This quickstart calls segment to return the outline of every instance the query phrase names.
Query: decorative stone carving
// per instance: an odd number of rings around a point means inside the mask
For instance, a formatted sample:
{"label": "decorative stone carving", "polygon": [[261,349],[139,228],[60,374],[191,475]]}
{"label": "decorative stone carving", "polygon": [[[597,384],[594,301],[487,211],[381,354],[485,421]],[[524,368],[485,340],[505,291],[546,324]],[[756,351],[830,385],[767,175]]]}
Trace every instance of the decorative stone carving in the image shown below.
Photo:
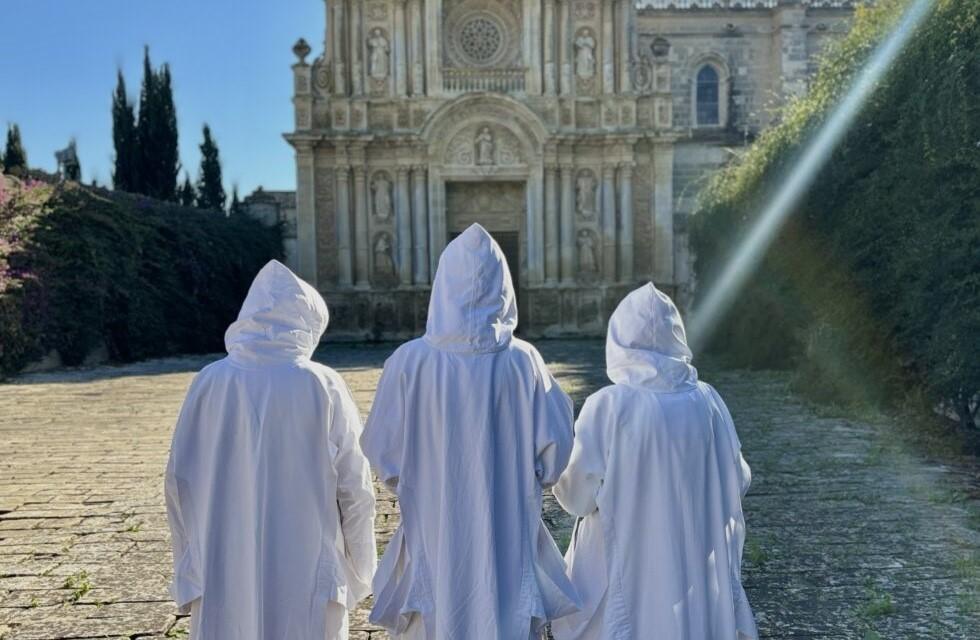
{"label": "decorative stone carving", "polygon": [[474,124],[463,128],[447,144],[444,163],[451,166],[477,166],[490,168],[498,166],[513,166],[526,164],[521,142],[515,134],[505,127],[483,124]]}
{"label": "decorative stone carving", "polygon": [[308,43],[301,37],[294,45],[292,51],[297,58],[299,64],[306,64],[305,58],[309,55],[312,49]]}
{"label": "decorative stone carving", "polygon": [[388,12],[387,5],[383,2],[374,2],[368,5],[368,18],[373,21],[379,22],[387,20]]}
{"label": "decorative stone carving", "polygon": [[380,80],[386,79],[389,74],[389,55],[390,47],[389,42],[381,28],[376,28],[371,31],[370,37],[368,40],[370,68],[369,71],[370,75],[373,79]]}
{"label": "decorative stone carving", "polygon": [[481,165],[491,165],[495,164],[495,143],[489,127],[486,126],[481,129],[475,140],[476,160],[476,164]]}
{"label": "decorative stone carving", "polygon": [[578,264],[578,271],[580,276],[587,278],[593,277],[598,273],[599,263],[596,246],[597,242],[593,232],[589,230],[581,230],[578,235],[577,243],[579,255]]}
{"label": "decorative stone carving", "polygon": [[375,173],[372,183],[373,209],[375,217],[380,221],[387,221],[391,217],[393,212],[392,195],[392,183],[387,173],[383,171]]}
{"label": "decorative stone carving", "polygon": [[596,40],[589,28],[584,28],[578,31],[574,44],[576,56],[576,75],[580,78],[587,79],[595,77],[596,65],[595,54]]}
{"label": "decorative stone carving", "polygon": [[393,247],[391,237],[387,232],[383,232],[376,235],[373,247],[374,261],[374,274],[377,279],[384,280],[389,280],[395,276],[395,266],[393,256]]}
{"label": "decorative stone carving", "polygon": [[597,181],[594,174],[591,170],[586,169],[579,172],[576,178],[576,209],[578,214],[584,218],[589,219],[593,218],[596,213],[596,199]]}
{"label": "decorative stone carving", "polygon": [[450,9],[445,23],[446,63],[457,68],[496,68],[513,66],[519,61],[521,42],[520,21],[512,9],[501,3],[467,2]]}
{"label": "decorative stone carving", "polygon": [[631,78],[634,91],[641,93],[647,93],[653,90],[653,71],[652,66],[647,59],[641,59],[633,63],[631,70]]}
{"label": "decorative stone carving", "polygon": [[580,1],[575,3],[574,8],[574,16],[576,20],[585,21],[593,20],[596,15],[596,3],[585,0]]}
{"label": "decorative stone carving", "polygon": [[333,84],[332,81],[332,73],[329,65],[322,61],[320,61],[317,65],[314,72],[314,83],[317,89],[324,93],[328,93],[332,91]]}

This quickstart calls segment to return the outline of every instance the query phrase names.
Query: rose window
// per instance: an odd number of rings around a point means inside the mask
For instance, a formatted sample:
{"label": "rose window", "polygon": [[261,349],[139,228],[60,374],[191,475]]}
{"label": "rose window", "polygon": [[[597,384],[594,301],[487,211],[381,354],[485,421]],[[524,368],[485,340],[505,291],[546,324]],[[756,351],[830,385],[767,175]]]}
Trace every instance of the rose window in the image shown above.
{"label": "rose window", "polygon": [[477,16],[467,21],[460,29],[458,39],[461,52],[475,64],[486,64],[492,61],[500,53],[503,42],[503,35],[499,26],[489,18],[482,16]]}

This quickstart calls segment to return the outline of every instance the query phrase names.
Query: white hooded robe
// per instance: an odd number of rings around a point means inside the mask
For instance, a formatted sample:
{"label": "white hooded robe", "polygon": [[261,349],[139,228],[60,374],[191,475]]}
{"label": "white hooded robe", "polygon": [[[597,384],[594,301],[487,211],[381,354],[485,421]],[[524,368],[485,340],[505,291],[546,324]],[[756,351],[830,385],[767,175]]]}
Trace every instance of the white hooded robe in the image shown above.
{"label": "white hooded robe", "polygon": [[610,318],[606,348],[607,372],[613,383],[587,398],[576,424],[575,444],[569,465],[553,490],[558,502],[570,513],[579,517],[566,558],[570,576],[583,601],[582,611],[557,621],[552,627],[556,640],[734,640],[739,637],[757,638],[753,616],[741,584],[740,567],[745,531],[741,500],[750,483],[750,471],[742,456],[734,425],[724,402],[711,386],[697,379],[680,314],[670,299],[650,284],[627,295]]}
{"label": "white hooded robe", "polygon": [[331,369],[309,360],[329,320],[323,297],[281,264],[273,260],[257,274],[237,319],[225,333],[228,356],[206,367],[196,376],[188,392],[174,433],[165,486],[175,568],[172,594],[181,612],[191,612],[193,640],[317,640],[346,637],[346,612],[368,594],[376,562],[373,489],[368,464],[357,444],[361,429],[358,411],[342,378]]}
{"label": "white hooded robe", "polygon": [[402,521],[385,552],[374,583],[375,603],[370,619],[396,635],[439,640],[523,640],[550,620],[575,610],[577,598],[564,572],[562,557],[541,519],[542,489],[554,484],[567,463],[572,441],[572,403],[550,374],[535,347],[511,336],[517,324],[517,310],[510,274],[502,251],[483,228],[475,224],[448,245],[440,258],[431,296],[425,336],[404,344],[387,360],[361,443],[377,475],[398,494]]}

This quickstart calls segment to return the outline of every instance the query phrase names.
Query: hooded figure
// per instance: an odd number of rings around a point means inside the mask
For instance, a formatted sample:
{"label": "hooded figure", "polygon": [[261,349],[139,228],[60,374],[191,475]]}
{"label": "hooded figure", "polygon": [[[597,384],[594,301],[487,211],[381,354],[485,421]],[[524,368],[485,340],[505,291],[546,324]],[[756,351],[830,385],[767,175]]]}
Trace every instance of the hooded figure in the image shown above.
{"label": "hooded figure", "polygon": [[425,336],[404,344],[387,360],[361,443],[376,473],[398,496],[402,522],[388,545],[374,582],[375,603],[370,619],[400,638],[435,640],[522,640],[541,630],[545,622],[575,610],[577,598],[564,572],[562,557],[541,519],[542,489],[554,485],[567,462],[572,442],[572,406],[533,346],[512,336],[518,321],[511,275],[501,249],[481,226],[474,224],[447,246],[440,259],[433,287]]}
{"label": "hooded figure", "polygon": [[329,320],[322,296],[278,262],[272,261],[257,274],[237,319],[225,333],[228,356],[204,368],[191,384],[174,433],[165,486],[175,568],[172,594],[181,612],[190,612],[193,640],[313,640],[347,638],[347,611],[368,594],[376,562],[373,489],[368,464],[357,444],[361,429],[358,411],[342,378],[332,370],[309,360]]}
{"label": "hooded figure", "polygon": [[627,295],[610,319],[606,348],[607,372],[613,383],[587,398],[578,419],[571,462],[553,490],[558,502],[571,514],[579,517],[566,558],[570,576],[583,601],[583,611],[555,622],[552,629],[557,640],[639,640],[656,636],[657,640],[731,640],[758,635],[739,577],[745,529],[741,500],[750,483],[750,471],[740,452],[740,444],[729,412],[715,389],[697,379],[680,314],[668,296],[649,284]]}

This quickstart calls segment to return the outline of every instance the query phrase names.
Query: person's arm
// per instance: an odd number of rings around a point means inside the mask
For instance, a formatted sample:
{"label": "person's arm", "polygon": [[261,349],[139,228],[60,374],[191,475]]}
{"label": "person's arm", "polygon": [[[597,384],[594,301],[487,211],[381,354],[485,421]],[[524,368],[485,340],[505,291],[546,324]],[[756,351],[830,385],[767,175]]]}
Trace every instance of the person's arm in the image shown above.
{"label": "person's arm", "polygon": [[708,384],[711,398],[720,415],[725,427],[725,431],[728,435],[739,474],[740,484],[740,494],[743,499],[750,487],[752,478],[751,470],[741,451],[741,446],[731,413],[718,392]]}
{"label": "person's arm", "polygon": [[337,500],[339,508],[348,564],[353,575],[352,594],[354,600],[359,601],[370,593],[372,580],[377,564],[374,524],[375,518],[375,496],[368,463],[358,443],[362,428],[358,410],[346,385],[340,387],[333,400],[329,437],[337,451],[334,463],[338,478]]}
{"label": "person's arm", "polygon": [[179,460],[181,436],[187,431],[196,429],[196,395],[197,380],[191,386],[180,413],[173,437],[165,475],[165,500],[170,531],[174,573],[173,581],[170,588],[171,593],[180,614],[188,614],[192,603],[202,595],[202,589],[197,557],[190,538],[191,532],[188,520],[191,515],[187,507],[189,487],[178,475],[180,464]]}
{"label": "person's arm", "polygon": [[610,418],[601,407],[601,403],[592,396],[586,402],[575,425],[575,438],[569,464],[553,490],[554,495],[561,506],[569,513],[578,517],[588,516],[598,508],[596,499],[604,479],[606,467],[607,443],[605,437],[605,422]]}
{"label": "person's arm", "polygon": [[542,488],[549,488],[555,484],[568,463],[573,441],[573,406],[571,400],[564,392],[550,373],[537,351],[533,355],[536,367],[533,406],[535,461],[535,471],[538,481]]}
{"label": "person's arm", "polygon": [[392,491],[396,491],[401,472],[405,427],[404,396],[401,382],[403,374],[389,360],[382,373],[370,414],[360,438],[360,445],[378,478],[388,486]]}

